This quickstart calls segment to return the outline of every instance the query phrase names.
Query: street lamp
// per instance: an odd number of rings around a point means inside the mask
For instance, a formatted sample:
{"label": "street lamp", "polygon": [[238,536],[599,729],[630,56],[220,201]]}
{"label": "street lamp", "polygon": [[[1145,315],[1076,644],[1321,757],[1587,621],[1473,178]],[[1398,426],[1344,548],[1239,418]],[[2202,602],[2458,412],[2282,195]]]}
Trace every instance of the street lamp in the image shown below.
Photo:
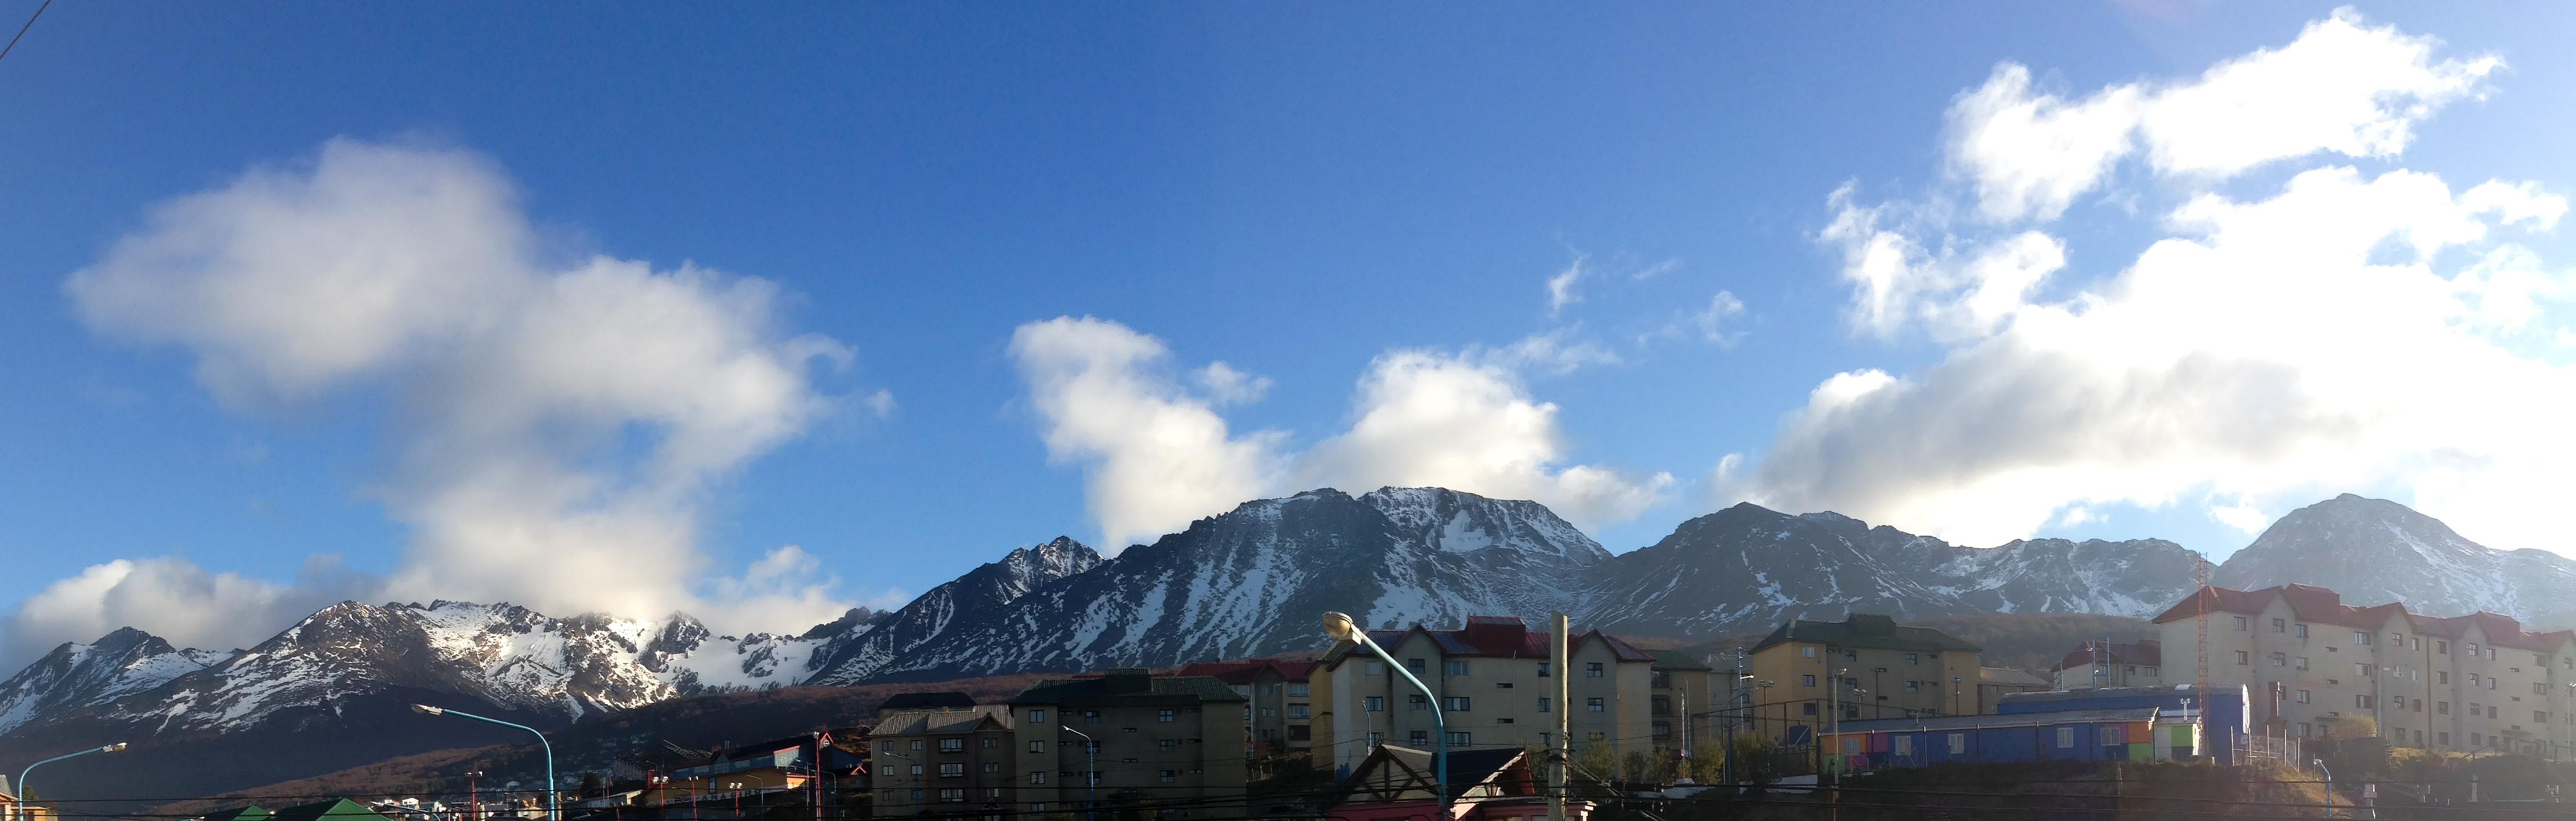
{"label": "street lamp", "polygon": [[1096,743],[1087,734],[1060,723],[1059,728],[1066,732],[1070,732],[1083,739],[1086,758],[1087,809],[1086,818],[1092,821],[1096,821],[1097,803],[1097,794]]}
{"label": "street lamp", "polygon": [[469,821],[479,821],[479,778],[483,776],[484,772],[479,770],[475,770],[464,773],[469,780],[469,808],[468,817]]}
{"label": "street lamp", "polygon": [[2332,787],[2332,773],[2322,758],[2316,758],[2311,761],[2324,775],[2324,780],[2328,798],[2328,806],[2332,807],[2334,803],[2334,795]]}
{"label": "street lamp", "polygon": [[16,817],[22,821],[27,817],[26,802],[33,793],[28,784],[29,774],[38,766],[94,753],[110,753],[124,751],[129,746],[124,741],[80,751],[42,760],[29,765],[24,769],[18,782],[19,799],[13,806]]}
{"label": "street lamp", "polygon": [[455,710],[414,703],[410,709],[423,714],[434,716],[457,716],[527,731],[538,738],[547,761],[547,773],[545,787],[550,821],[561,821],[556,785],[554,761],[550,744],[541,731],[527,726]]}
{"label": "street lamp", "polygon": [[[1367,650],[1394,672],[1423,693],[1429,704],[1435,726],[1436,743],[1434,763],[1439,805],[1445,810],[1450,806],[1446,761],[1447,745],[1445,722],[1438,695],[1372,640],[1347,615],[1337,611],[1324,613],[1322,620],[1326,634],[1333,639],[1352,642],[1357,646]],[[1556,709],[1569,709],[1571,705],[1556,705]],[[1568,671],[1558,670],[1555,675],[1569,675]]]}

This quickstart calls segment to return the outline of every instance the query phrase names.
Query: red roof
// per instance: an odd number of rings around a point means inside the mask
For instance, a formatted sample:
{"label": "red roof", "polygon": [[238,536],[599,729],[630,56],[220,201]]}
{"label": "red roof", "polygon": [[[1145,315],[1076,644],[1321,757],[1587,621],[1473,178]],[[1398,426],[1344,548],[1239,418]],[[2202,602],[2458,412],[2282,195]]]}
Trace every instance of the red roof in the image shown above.
{"label": "red roof", "polygon": [[2476,624],[2492,645],[2553,652],[2576,635],[2576,631],[2533,632],[2523,629],[2517,619],[2485,610],[2463,616],[2435,617],[2410,612],[2397,602],[2358,608],[2342,604],[2338,593],[2328,588],[2292,583],[2248,592],[2206,585],[2153,619],[2157,624],[2196,616],[2204,612],[2258,615],[2276,597],[2285,601],[2301,621],[2377,629],[2402,615],[2415,633],[2455,639],[2464,637],[2467,626]]}

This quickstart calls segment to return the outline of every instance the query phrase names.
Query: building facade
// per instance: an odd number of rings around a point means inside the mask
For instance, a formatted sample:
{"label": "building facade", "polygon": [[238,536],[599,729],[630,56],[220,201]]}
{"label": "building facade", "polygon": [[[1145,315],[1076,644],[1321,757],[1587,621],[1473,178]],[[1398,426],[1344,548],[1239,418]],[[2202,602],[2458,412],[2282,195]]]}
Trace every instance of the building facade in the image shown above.
{"label": "building facade", "polygon": [[[1569,639],[1569,671],[1552,669],[1552,632],[1530,631],[1518,617],[1475,616],[1460,630],[1432,630],[1419,625],[1403,630],[1371,630],[1368,635],[1436,694],[1446,720],[1449,748],[1544,747],[1553,744],[1558,710],[1565,708],[1571,747],[1579,754],[1592,745],[1607,745],[1616,756],[1652,751],[1654,724],[1651,708],[1654,656],[1595,630]],[[1423,748],[1434,746],[1431,701],[1351,642],[1338,642],[1310,672],[1310,689],[1316,709],[1312,762],[1345,775],[1382,743]],[[1566,675],[1568,705],[1556,705],[1558,673]]]}
{"label": "building facade", "polygon": [[1155,676],[1141,669],[1118,669],[1096,678],[1046,680],[1010,700],[1019,739],[1011,752],[1017,757],[1019,812],[1030,817],[1074,813],[1094,806],[1112,813],[1125,806],[1148,806],[1158,819],[1240,818],[1246,802],[1245,724],[1241,716],[1246,699],[1224,682],[1205,676]]}
{"label": "building facade", "polygon": [[2526,753],[2563,759],[2576,755],[2576,632],[2529,632],[2511,617],[2485,612],[2443,618],[2410,613],[2399,602],[2361,608],[2343,604],[2335,591],[2303,584],[2247,591],[2206,586],[2156,618],[2163,647],[2168,648],[2167,680],[2182,682],[2201,678],[2200,658],[2207,658],[2206,679],[2212,685],[2243,685],[2254,694],[2257,726],[2265,733],[2308,737],[2378,735],[2403,746],[2440,750]]}
{"label": "building facade", "polygon": [[1176,675],[1213,677],[1229,686],[1246,699],[1243,711],[1247,744],[1243,754],[1247,761],[1283,760],[1305,757],[1312,738],[1312,705],[1307,674],[1312,662],[1262,658],[1237,661],[1192,663],[1181,668]]}
{"label": "building facade", "polygon": [[2065,655],[2050,672],[2056,689],[2067,690],[2112,687],[2160,687],[2171,683],[2164,676],[2160,639],[2143,639],[2135,642],[2113,642],[2106,640],[2087,640]]}
{"label": "building facade", "polygon": [[871,754],[872,814],[878,817],[940,817],[973,818],[1010,816],[1017,807],[1018,758],[1013,752],[1015,738],[1013,710],[1006,706],[978,706],[961,708],[901,709],[885,712],[867,738]]}
{"label": "building facade", "polygon": [[1716,719],[1724,710],[1725,691],[1713,689],[1718,675],[1711,667],[1685,652],[1670,650],[1651,650],[1647,653],[1654,658],[1649,677],[1649,701],[1650,741],[1658,757],[1687,757],[1698,745],[1716,742]]}
{"label": "building facade", "polygon": [[1752,648],[1749,666],[1756,681],[1770,683],[1751,711],[1752,724],[1769,737],[1795,742],[1810,737],[1839,710],[1842,720],[1853,720],[1971,714],[1978,709],[1976,685],[1981,681],[1980,648],[1934,629],[1900,625],[1887,616],[1854,614],[1839,622],[1789,620]]}
{"label": "building facade", "polygon": [[1982,667],[1978,672],[1978,682],[1976,689],[1975,714],[1992,714],[2003,696],[2014,693],[2046,691],[2052,689],[2051,683],[2029,673],[2008,668]]}

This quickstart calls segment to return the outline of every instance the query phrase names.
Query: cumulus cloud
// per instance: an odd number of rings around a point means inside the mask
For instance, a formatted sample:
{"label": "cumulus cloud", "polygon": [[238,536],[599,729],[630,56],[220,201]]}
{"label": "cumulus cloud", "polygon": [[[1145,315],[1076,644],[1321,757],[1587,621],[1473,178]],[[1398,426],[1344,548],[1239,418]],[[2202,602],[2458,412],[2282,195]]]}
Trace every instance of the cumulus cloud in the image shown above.
{"label": "cumulus cloud", "polygon": [[2449,102],[2482,94],[2482,81],[2502,64],[2495,56],[2435,60],[2439,40],[2372,25],[2347,6],[2310,25],[2287,47],[2261,50],[2220,63],[2190,81],[2116,84],[2076,100],[2034,90],[2029,68],[2009,62],[2000,65],[1982,87],[1960,94],[1949,112],[1949,165],[1975,188],[1978,213],[1990,221],[2055,220],[2077,197],[2100,186],[2119,160],[2141,149],[2154,172],[2223,178],[2265,163],[2328,152],[2351,157],[2393,157],[2413,140],[2413,126]]}
{"label": "cumulus cloud", "polygon": [[[845,366],[853,354],[836,340],[782,329],[774,284],[684,264],[672,270],[606,256],[558,259],[537,236],[502,170],[470,151],[343,140],[329,142],[307,161],[255,169],[214,189],[169,200],[64,287],[82,321],[104,337],[180,348],[195,358],[197,380],[226,407],[252,415],[354,396],[386,396],[385,469],[365,490],[414,531],[403,561],[381,592],[396,597],[508,600],[551,612],[596,611],[653,618],[678,609],[759,615],[785,622],[719,627],[795,628],[830,618],[847,605],[811,588],[765,584],[761,564],[726,582],[696,543],[707,493],[761,454],[798,435],[830,407],[807,374],[814,365]],[[171,626],[138,613],[132,624],[157,633]]]}
{"label": "cumulus cloud", "polygon": [[[2567,201],[2537,183],[2488,181],[2462,189],[2430,172],[2319,165],[2272,186],[2220,190],[2224,176],[2264,163],[2320,153],[2388,157],[2408,144],[2411,126],[2445,101],[2473,93],[2493,59],[2434,60],[2434,43],[2338,12],[2284,47],[2225,62],[2192,82],[2115,87],[2090,100],[2137,93],[2148,171],[2162,176],[2174,201],[2134,227],[2159,238],[2116,270],[2086,278],[2067,271],[2068,243],[2037,228],[1963,228],[1915,215],[1941,212],[1939,202],[1861,205],[1848,185],[1827,198],[1836,217],[1818,238],[1841,252],[1854,326],[1880,334],[1920,328],[1947,350],[1936,364],[1907,376],[1862,369],[1825,380],[1758,459],[1729,457],[1713,472],[1714,503],[1745,499],[1796,510],[1829,508],[1978,544],[2025,536],[2050,523],[2099,517],[2103,504],[2196,505],[2230,527],[2258,529],[2270,512],[2346,488],[2409,487],[2413,504],[2492,544],[2556,548],[2551,466],[2576,457],[2576,442],[2551,410],[2576,400],[2576,372],[2535,352],[2569,323],[2570,272],[2544,263],[2520,238],[2555,226]],[[2047,180],[2078,164],[2043,150],[2021,167],[1978,172],[1980,181]],[[2006,209],[2047,218],[2057,190],[2043,184],[2006,197]],[[2209,144],[2245,127],[2264,132],[2236,149]],[[1952,144],[1975,125],[1952,119]]]}
{"label": "cumulus cloud", "polygon": [[1360,380],[1352,428],[1297,453],[1281,431],[1233,432],[1217,408],[1226,402],[1202,368],[1190,372],[1201,388],[1189,388],[1164,342],[1106,319],[1061,317],[1020,326],[1009,348],[1026,380],[1052,460],[1084,466],[1088,507],[1111,545],[1180,530],[1194,519],[1223,512],[1242,501],[1326,485],[1361,491],[1385,485],[1436,485],[1501,497],[1537,499],[1580,523],[1627,519],[1660,499],[1674,481],[1668,474],[1637,477],[1598,465],[1569,465],[1555,405],[1531,399],[1517,376],[1520,368],[1551,369],[1608,355],[1558,334],[1541,334],[1499,349],[1472,348],[1454,353],[1404,349],[1379,357]]}
{"label": "cumulus cloud", "polygon": [[346,598],[372,596],[381,588],[381,581],[343,568],[338,556],[318,555],[308,559],[294,584],[281,584],[230,573],[213,573],[182,558],[119,559],[94,565],[69,578],[59,580],[21,602],[16,612],[0,624],[0,659],[20,664],[66,641],[88,642],[124,626],[137,626],[178,646],[222,650],[248,647],[309,613]]}

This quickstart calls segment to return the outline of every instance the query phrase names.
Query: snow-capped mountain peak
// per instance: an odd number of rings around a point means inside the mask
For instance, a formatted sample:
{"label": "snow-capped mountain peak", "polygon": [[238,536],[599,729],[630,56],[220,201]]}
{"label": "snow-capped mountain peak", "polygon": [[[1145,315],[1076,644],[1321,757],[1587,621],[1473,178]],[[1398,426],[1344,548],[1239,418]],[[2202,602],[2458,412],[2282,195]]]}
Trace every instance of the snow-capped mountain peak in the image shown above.
{"label": "snow-capped mountain peak", "polygon": [[207,651],[174,648],[159,638],[129,627],[118,629],[89,644],[65,643],[0,684],[0,734],[42,716],[78,709],[161,686],[178,677],[227,660],[237,651]]}
{"label": "snow-capped mountain peak", "polygon": [[2212,583],[2238,589],[2255,589],[2277,584],[2302,583],[2335,589],[2346,601],[2367,604],[2402,602],[2415,612],[2441,616],[2486,610],[2513,615],[2537,625],[2576,626],[2576,601],[2566,594],[2576,588],[2576,560],[2542,550],[2497,550],[2467,539],[2437,519],[2392,501],[2345,494],[2287,513],[2219,568]]}

